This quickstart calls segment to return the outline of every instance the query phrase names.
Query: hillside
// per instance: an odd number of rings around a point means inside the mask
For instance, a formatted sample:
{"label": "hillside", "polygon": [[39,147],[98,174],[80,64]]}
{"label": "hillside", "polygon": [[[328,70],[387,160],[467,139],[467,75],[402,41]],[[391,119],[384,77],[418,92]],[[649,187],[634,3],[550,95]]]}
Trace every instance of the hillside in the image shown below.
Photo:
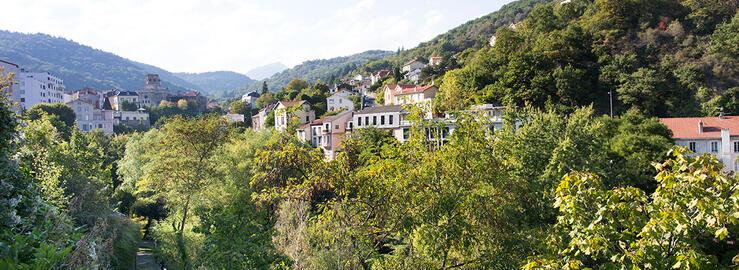
{"label": "hillside", "polygon": [[651,2],[574,0],[564,4],[552,3],[537,6],[523,23],[515,28],[502,28],[493,47],[484,47],[470,54],[463,67],[446,73],[435,101],[438,111],[458,109],[474,103],[500,103],[508,105],[529,105],[541,108],[556,108],[565,110],[592,105],[601,114],[611,113],[609,96],[613,96],[613,108],[615,116],[632,110],[648,116],[666,117],[717,116],[721,110],[728,115],[739,115],[739,20],[739,1],[663,1]]}
{"label": "hillside", "polygon": [[[340,77],[345,75],[370,61],[386,58],[394,54],[393,52],[376,50],[372,50],[348,56],[317,60],[306,61],[294,67],[276,74],[266,80],[270,91],[276,91],[282,89],[287,85],[289,81],[295,78],[300,78],[312,83],[319,79],[327,82],[332,76]],[[245,86],[233,93],[234,96],[245,92],[261,89],[262,82],[260,81]]]}
{"label": "hillside", "polygon": [[253,79],[258,80],[262,80],[270,77],[275,74],[288,69],[288,67],[281,63],[277,62],[276,63],[272,63],[252,69],[245,74]]}
{"label": "hillside", "polygon": [[217,97],[225,91],[232,90],[249,83],[254,82],[254,80],[247,76],[239,73],[228,71],[214,71],[216,72],[193,73],[174,73],[174,75],[198,87],[209,96],[213,97]]}
{"label": "hillside", "polygon": [[0,30],[0,59],[15,63],[27,70],[49,72],[63,78],[67,90],[73,90],[88,87],[99,89],[137,89],[143,86],[145,75],[149,73],[158,73],[162,81],[163,86],[174,90],[201,89],[196,85],[188,82],[161,68],[137,62],[63,38],[42,34],[27,34]]}

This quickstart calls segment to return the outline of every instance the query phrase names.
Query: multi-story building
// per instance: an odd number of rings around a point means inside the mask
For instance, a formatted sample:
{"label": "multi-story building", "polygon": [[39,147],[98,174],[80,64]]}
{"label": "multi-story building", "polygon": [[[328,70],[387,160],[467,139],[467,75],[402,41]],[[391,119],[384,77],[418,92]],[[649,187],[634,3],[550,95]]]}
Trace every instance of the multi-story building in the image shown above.
{"label": "multi-story building", "polygon": [[327,107],[328,111],[332,111],[339,110],[343,108],[349,111],[354,110],[354,106],[353,101],[348,98],[356,93],[351,92],[347,90],[342,90],[335,93],[327,98]]}
{"label": "multi-story building", "polygon": [[436,56],[434,57],[430,57],[429,60],[429,65],[435,66],[433,65],[438,65],[442,62],[443,58],[444,57]]}
{"label": "multi-story building", "polygon": [[685,146],[696,155],[706,154],[706,153],[715,155],[724,165],[724,171],[739,171],[739,163],[736,161],[739,156],[739,116],[720,116],[718,117],[701,117],[679,118],[661,118],[660,122],[668,127],[672,132],[672,137],[676,145]]}
{"label": "multi-story building", "polygon": [[22,69],[19,73],[16,74],[14,80],[19,83],[19,91],[17,95],[18,99],[16,102],[23,108],[29,108],[34,105],[40,103],[49,103],[64,102],[64,87],[63,80],[49,73],[43,72],[27,72]]}
{"label": "multi-story building", "polygon": [[280,131],[285,130],[290,122],[295,119],[300,126],[304,124],[315,120],[315,112],[307,101],[297,101],[295,102],[279,101],[275,109],[275,128]]}
{"label": "multi-story building", "polygon": [[77,99],[65,103],[70,106],[76,114],[76,124],[79,130],[86,132],[97,130],[101,130],[106,134],[113,134],[113,111],[109,108],[100,108],[95,106],[94,104],[82,99]]}
{"label": "multi-story building", "polygon": [[315,120],[303,126],[297,130],[297,137],[302,140],[307,141],[314,147],[323,149],[326,159],[331,160],[337,156],[342,146],[342,143],[349,127],[353,115],[353,111],[345,111],[336,115],[325,117],[321,119]]}
{"label": "multi-story building", "polygon": [[369,127],[374,127],[387,130],[392,130],[399,127],[402,120],[408,112],[398,105],[390,105],[388,106],[380,106],[367,108],[356,112],[352,115],[352,120],[349,124],[349,129],[357,129]]}
{"label": "multi-story building", "polygon": [[140,103],[140,101],[138,93],[134,91],[116,91],[109,99],[111,103],[113,109],[118,111],[123,110],[122,105],[125,102],[133,104],[138,108]]}

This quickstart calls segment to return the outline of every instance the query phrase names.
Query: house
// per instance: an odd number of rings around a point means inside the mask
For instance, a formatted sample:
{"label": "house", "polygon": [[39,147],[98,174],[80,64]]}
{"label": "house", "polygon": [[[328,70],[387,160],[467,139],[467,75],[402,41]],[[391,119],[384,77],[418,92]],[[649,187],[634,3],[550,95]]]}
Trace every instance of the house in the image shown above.
{"label": "house", "polygon": [[405,74],[404,77],[405,80],[413,82],[415,84],[416,84],[420,81],[421,71],[422,73],[421,69],[416,69]]}
{"label": "house", "polygon": [[661,118],[659,121],[672,131],[672,137],[676,145],[685,146],[696,155],[706,154],[706,153],[715,155],[724,165],[724,171],[739,171],[739,165],[737,159],[739,156],[739,116],[721,116],[717,117],[700,117],[678,118]]}
{"label": "house", "polygon": [[439,65],[443,59],[443,57],[437,56],[433,57],[430,57],[429,60],[429,65],[435,66],[433,65]]}
{"label": "house", "polygon": [[496,35],[492,35],[490,39],[489,38],[489,43],[492,48],[495,44],[497,39]]}
{"label": "house", "polygon": [[65,103],[72,108],[76,116],[76,124],[79,130],[86,132],[97,130],[102,130],[104,134],[113,134],[113,111],[109,108],[99,108],[86,100],[78,99]]}
{"label": "house", "polygon": [[433,99],[438,91],[438,87],[432,85],[424,86],[420,86],[413,84],[392,84],[386,85],[383,90],[384,104],[387,105],[400,105],[415,104],[420,105],[426,108],[430,118],[430,110],[433,104]]}
{"label": "house", "polygon": [[249,92],[251,93],[244,94],[241,99],[244,102],[250,105],[252,109],[256,108],[256,101],[260,96],[260,94],[256,92]]}
{"label": "house", "polygon": [[143,108],[140,108],[134,111],[128,111],[118,110],[113,112],[113,125],[124,125],[137,128],[144,130],[148,130],[151,125],[149,117],[149,113]]}
{"label": "house", "polygon": [[261,130],[266,128],[266,119],[269,114],[272,110],[274,110],[277,105],[275,104],[270,104],[272,105],[268,105],[263,108],[256,114],[252,116],[252,128],[257,131]]}
{"label": "house", "polygon": [[343,108],[349,111],[354,110],[354,106],[353,101],[347,97],[354,95],[354,93],[346,90],[342,90],[335,93],[327,98],[327,107],[328,111],[332,111],[339,110]]}
{"label": "house", "polygon": [[104,102],[104,98],[103,98],[102,94],[91,88],[85,88],[69,92],[65,92],[63,95],[64,103],[69,102],[73,100],[81,99],[93,104],[97,107],[100,108]]}
{"label": "house", "polygon": [[401,69],[401,72],[410,72],[414,70],[419,69],[419,70],[425,67],[427,65],[426,64],[418,60],[411,60],[403,65]]}
{"label": "house", "polygon": [[370,78],[371,83],[374,84],[378,82],[378,81],[382,81],[382,79],[393,74],[393,72],[389,70],[381,70],[376,73],[372,74]]}
{"label": "house", "polygon": [[295,101],[297,102],[280,101],[275,108],[275,128],[280,131],[284,131],[292,120],[297,120],[298,125],[302,125],[309,122],[315,120],[315,112],[307,101]]}
{"label": "house", "polygon": [[138,109],[139,105],[139,97],[137,92],[133,91],[117,91],[113,96],[109,98],[111,104],[113,109],[117,111],[122,111],[121,104],[125,102],[134,104]]}

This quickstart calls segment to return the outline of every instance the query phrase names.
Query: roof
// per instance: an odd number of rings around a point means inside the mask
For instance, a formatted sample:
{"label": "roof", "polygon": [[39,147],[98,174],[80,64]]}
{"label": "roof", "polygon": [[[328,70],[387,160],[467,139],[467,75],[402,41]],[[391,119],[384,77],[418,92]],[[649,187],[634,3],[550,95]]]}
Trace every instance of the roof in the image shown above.
{"label": "roof", "polygon": [[16,68],[20,67],[18,65],[7,61],[1,60],[0,61],[0,62],[15,66]]}
{"label": "roof", "polygon": [[439,59],[443,59],[443,57],[439,56],[433,56],[435,57],[430,57],[430,59],[435,59],[433,60]]}
{"label": "roof", "polygon": [[246,95],[246,96],[257,97],[257,98],[260,97],[260,94],[256,92],[251,92],[247,94]]}
{"label": "roof", "polygon": [[345,89],[342,89],[329,96],[329,98],[339,95],[340,96],[344,96],[348,97],[349,96],[354,95],[354,93]]}
{"label": "roof", "polygon": [[170,94],[169,97],[196,97],[200,95],[201,94],[197,91],[192,91],[182,94]]}
{"label": "roof", "polygon": [[120,91],[116,93],[116,96],[138,96],[138,94],[136,92],[132,91]]}
{"label": "roof", "polygon": [[335,115],[327,117],[328,119],[324,121],[326,122],[330,122],[335,120],[349,113],[351,113],[354,111],[345,110],[347,111],[343,111]]}
{"label": "roof", "polygon": [[[402,84],[398,85],[392,84],[387,85],[388,88],[389,86],[392,91],[391,93],[396,96],[399,95],[403,95],[408,94],[425,92],[427,90],[436,87],[433,85],[424,86],[420,86],[413,84]],[[395,90],[398,86],[402,88],[401,92],[399,92],[395,91]]]}
{"label": "roof", "polygon": [[278,104],[281,104],[286,107],[290,107],[291,106],[305,104],[303,103],[310,104],[306,101],[302,100],[300,101],[279,101]]}
{"label": "roof", "polygon": [[389,70],[381,70],[376,73],[376,76],[381,77],[387,76],[393,72]]}
{"label": "roof", "polygon": [[[730,136],[739,136],[739,116],[725,116],[721,118],[717,117],[703,117],[681,118],[660,118],[660,122],[668,127],[673,133],[673,138],[716,138],[721,137],[721,129],[728,129],[730,132]],[[701,133],[699,133],[699,123],[703,122],[703,128]]]}
{"label": "roof", "polygon": [[396,112],[400,112],[404,110],[401,106],[397,105],[392,105],[388,106],[379,106],[366,108],[362,110],[355,112],[355,114],[359,115],[366,114],[381,113]]}
{"label": "roof", "polygon": [[303,129],[308,127],[312,125],[316,125],[321,124],[330,118],[332,117],[330,115],[329,117],[325,117],[320,119],[315,120],[305,124],[298,129]]}

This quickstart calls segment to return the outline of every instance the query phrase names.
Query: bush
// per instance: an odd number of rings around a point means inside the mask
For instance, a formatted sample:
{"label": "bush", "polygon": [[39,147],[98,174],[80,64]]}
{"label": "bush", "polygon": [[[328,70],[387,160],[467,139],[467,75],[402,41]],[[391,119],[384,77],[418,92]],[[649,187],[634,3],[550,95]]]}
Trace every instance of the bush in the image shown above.
{"label": "bush", "polygon": [[136,256],[140,239],[141,240],[140,225],[126,218],[117,215],[115,216],[111,216],[111,227],[117,228],[118,232],[113,243],[113,256],[111,264],[113,269],[135,269]]}

